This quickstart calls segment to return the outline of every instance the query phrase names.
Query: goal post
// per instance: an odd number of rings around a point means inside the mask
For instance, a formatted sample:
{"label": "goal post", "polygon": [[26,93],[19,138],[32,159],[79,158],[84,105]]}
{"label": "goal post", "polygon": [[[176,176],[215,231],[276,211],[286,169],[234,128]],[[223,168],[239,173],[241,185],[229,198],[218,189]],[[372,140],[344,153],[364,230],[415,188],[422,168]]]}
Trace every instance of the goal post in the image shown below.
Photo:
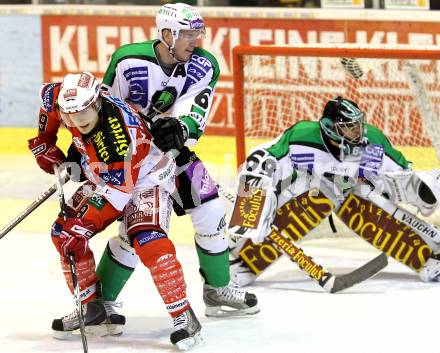
{"label": "goal post", "polygon": [[285,129],[300,120],[318,120],[321,115],[325,102],[339,95],[356,101],[365,112],[367,121],[383,130],[397,148],[401,148],[403,152],[412,151],[414,156],[420,159],[420,165],[429,160],[431,168],[437,167],[440,154],[440,122],[438,114],[440,110],[440,50],[436,46],[336,44],[307,44],[294,46],[251,46],[241,45],[233,48],[234,113],[236,140],[237,166],[242,165],[249,150],[247,148],[251,139],[273,139]]}

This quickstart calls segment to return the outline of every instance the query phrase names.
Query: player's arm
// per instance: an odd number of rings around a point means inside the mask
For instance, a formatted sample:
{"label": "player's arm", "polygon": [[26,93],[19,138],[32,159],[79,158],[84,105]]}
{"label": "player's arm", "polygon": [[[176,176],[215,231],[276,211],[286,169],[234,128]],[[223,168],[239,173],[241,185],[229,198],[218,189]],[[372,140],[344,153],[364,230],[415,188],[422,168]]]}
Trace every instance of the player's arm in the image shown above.
{"label": "player's arm", "polygon": [[420,213],[425,216],[431,215],[440,205],[440,183],[438,180],[440,177],[440,171],[436,170],[426,171],[411,171],[411,162],[408,162],[402,153],[394,148],[384,134],[378,129],[368,126],[370,135],[369,138],[373,143],[377,143],[382,145],[384,149],[384,159],[378,176],[371,176],[372,184],[377,188],[376,192],[383,192],[394,204],[409,204],[417,208]]}
{"label": "player's arm", "polygon": [[186,93],[180,96],[174,104],[170,116],[157,119],[151,124],[150,129],[154,139],[154,142],[164,153],[174,149],[178,150],[184,146],[191,146],[195,145],[204,132],[212,102],[214,93],[214,87],[218,77],[217,73],[212,70],[211,74],[204,77],[198,82],[190,87]]}
{"label": "player's arm", "polygon": [[61,124],[61,120],[57,108],[57,99],[60,87],[60,83],[51,83],[49,84],[45,84],[41,87],[40,92],[41,107],[40,107],[38,120],[38,136],[29,140],[28,141],[28,146],[34,155],[39,166],[43,170],[47,173],[53,174],[53,164],[60,165],[66,160],[64,153],[56,146],[58,130]]}
{"label": "player's arm", "polygon": [[200,68],[194,64],[190,64],[193,70],[188,70],[187,74],[189,79],[196,77],[192,80],[196,81],[198,75],[207,72],[198,81],[192,84],[186,92],[180,96],[174,104],[170,115],[178,118],[186,131],[187,137],[184,145],[191,146],[195,145],[204,132],[212,104],[216,85],[220,74],[220,70],[216,60],[212,55],[205,53],[206,57],[204,63],[199,65],[204,67]]}

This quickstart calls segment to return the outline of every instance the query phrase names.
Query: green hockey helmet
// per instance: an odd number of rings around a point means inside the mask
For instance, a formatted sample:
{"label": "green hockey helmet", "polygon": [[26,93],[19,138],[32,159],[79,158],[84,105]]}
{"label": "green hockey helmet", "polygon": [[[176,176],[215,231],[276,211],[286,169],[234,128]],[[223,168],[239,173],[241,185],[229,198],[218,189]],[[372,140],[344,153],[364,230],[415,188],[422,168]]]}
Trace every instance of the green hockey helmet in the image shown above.
{"label": "green hockey helmet", "polygon": [[320,126],[324,134],[328,136],[332,140],[339,144],[344,144],[345,141],[349,144],[354,145],[360,144],[363,140],[364,130],[364,112],[360,109],[356,103],[348,99],[339,96],[334,99],[329,100],[326,104],[320,122]]}

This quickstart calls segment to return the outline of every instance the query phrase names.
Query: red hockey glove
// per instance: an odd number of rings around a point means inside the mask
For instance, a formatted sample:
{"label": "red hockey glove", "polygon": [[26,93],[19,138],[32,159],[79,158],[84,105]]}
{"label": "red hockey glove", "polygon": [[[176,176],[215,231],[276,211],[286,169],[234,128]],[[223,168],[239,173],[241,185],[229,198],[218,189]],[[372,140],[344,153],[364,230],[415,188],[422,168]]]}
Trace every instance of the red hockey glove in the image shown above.
{"label": "red hockey glove", "polygon": [[52,135],[40,135],[32,139],[28,140],[28,146],[29,148],[35,156],[37,162],[41,169],[50,174],[54,174],[53,167],[54,164],[59,165],[65,162],[66,158],[63,152],[55,145],[57,137]]}
{"label": "red hockey glove", "polygon": [[86,224],[80,219],[76,218],[71,218],[73,219],[68,219],[64,222],[59,241],[59,250],[60,254],[66,256],[70,253],[72,253],[76,262],[77,262],[86,254],[88,247],[88,241],[94,234],[96,230],[94,225],[90,223]]}

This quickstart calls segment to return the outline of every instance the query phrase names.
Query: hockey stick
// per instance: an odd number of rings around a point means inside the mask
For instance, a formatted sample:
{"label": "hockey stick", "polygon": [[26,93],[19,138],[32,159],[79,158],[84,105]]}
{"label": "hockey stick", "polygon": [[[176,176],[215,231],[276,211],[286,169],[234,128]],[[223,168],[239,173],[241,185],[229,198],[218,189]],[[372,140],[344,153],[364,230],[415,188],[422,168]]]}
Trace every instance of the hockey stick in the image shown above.
{"label": "hockey stick", "polygon": [[[321,265],[317,263],[300,248],[289,238],[280,232],[273,225],[269,239],[294,262],[313,279],[317,281],[320,286],[329,293],[335,293],[351,287],[356,284],[364,281],[376,274],[388,265],[388,259],[385,253],[382,253],[362,266],[346,274],[340,275],[334,275],[328,271]],[[220,194],[233,204],[236,198],[220,185],[216,184]]]}
{"label": "hockey stick", "polygon": [[[42,204],[52,195],[56,192],[57,188],[56,183],[43,193],[25,209],[9,223],[1,229],[0,234],[0,239],[4,237],[7,234],[13,229],[27,217],[37,208]],[[67,183],[70,179],[69,175],[65,175],[62,179],[63,184]]]}
{"label": "hockey stick", "polygon": [[[84,319],[80,297],[80,289],[76,269],[76,267],[73,255],[70,251],[68,256],[71,275],[72,277],[72,282],[74,289],[74,294],[76,302],[78,313],[78,317],[79,321],[82,344],[84,353],[88,353],[88,348]],[[56,189],[58,194],[60,206],[61,213],[64,220],[66,220],[67,216],[66,209],[66,205],[64,196],[62,180],[58,166],[54,165],[54,170],[56,177]]]}

